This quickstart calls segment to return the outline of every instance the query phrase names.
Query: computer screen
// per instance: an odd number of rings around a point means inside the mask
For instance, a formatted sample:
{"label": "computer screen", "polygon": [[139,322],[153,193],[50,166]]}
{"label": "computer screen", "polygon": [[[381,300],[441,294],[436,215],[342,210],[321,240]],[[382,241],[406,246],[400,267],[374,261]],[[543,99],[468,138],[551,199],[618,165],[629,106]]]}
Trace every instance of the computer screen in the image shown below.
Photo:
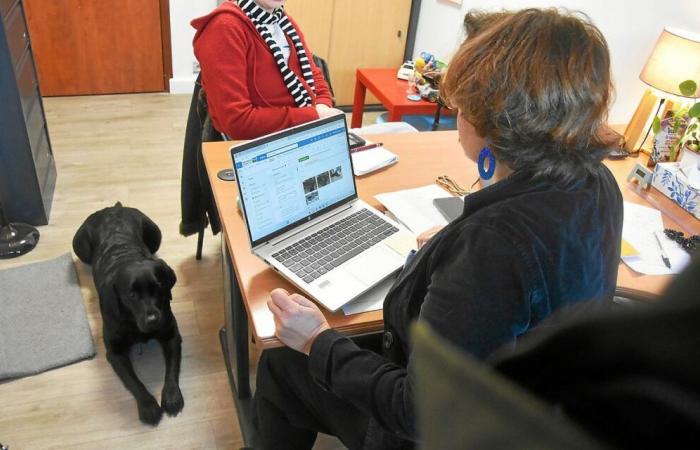
{"label": "computer screen", "polygon": [[326,120],[276,135],[270,139],[263,138],[259,143],[244,144],[244,150],[233,149],[232,153],[241,197],[251,240],[254,245],[263,238],[270,238],[299,222],[306,221],[330,207],[356,197],[356,193],[348,144],[345,117],[339,116],[331,121]]}

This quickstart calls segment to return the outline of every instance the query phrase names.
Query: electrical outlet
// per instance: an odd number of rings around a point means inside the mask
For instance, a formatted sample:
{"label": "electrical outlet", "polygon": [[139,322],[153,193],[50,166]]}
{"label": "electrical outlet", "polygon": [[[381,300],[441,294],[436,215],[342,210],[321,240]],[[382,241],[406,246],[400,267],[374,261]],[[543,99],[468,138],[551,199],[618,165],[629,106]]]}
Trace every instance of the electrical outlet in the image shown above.
{"label": "electrical outlet", "polygon": [[192,66],[193,74],[199,74],[201,70],[200,67],[200,65],[198,61],[193,61],[193,65]]}

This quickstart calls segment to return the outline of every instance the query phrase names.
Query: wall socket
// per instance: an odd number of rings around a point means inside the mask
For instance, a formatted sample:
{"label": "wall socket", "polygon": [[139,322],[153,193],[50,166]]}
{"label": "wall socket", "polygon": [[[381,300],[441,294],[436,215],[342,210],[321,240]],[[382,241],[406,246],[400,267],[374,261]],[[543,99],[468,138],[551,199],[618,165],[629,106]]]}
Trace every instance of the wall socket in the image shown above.
{"label": "wall socket", "polygon": [[201,69],[200,70],[200,65],[198,61],[193,61],[192,66],[192,71],[194,75],[196,75],[200,73]]}

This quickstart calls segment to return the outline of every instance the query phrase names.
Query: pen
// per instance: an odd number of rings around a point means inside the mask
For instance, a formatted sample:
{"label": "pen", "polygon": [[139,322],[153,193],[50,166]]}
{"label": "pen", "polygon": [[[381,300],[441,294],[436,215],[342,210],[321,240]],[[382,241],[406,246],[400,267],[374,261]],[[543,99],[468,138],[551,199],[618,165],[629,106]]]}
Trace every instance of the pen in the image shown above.
{"label": "pen", "polygon": [[380,143],[375,143],[350,149],[350,152],[353,153],[367,150],[383,146],[383,142],[378,142]]}
{"label": "pen", "polygon": [[654,232],[654,236],[658,245],[660,249],[661,257],[663,261],[667,268],[671,268],[670,260],[664,250],[660,240],[658,236],[658,232]]}

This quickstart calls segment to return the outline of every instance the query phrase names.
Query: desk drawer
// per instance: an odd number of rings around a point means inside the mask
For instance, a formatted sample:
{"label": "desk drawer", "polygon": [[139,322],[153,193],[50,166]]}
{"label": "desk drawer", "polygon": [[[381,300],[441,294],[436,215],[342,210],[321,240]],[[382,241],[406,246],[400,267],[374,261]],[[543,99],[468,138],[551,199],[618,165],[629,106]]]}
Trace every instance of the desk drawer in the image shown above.
{"label": "desk drawer", "polygon": [[30,50],[27,50],[23,58],[17,77],[17,83],[23,111],[24,111],[24,116],[27,117],[33,102],[37,98],[36,88],[37,84],[35,76],[34,67]]}
{"label": "desk drawer", "polygon": [[24,14],[21,5],[13,9],[12,13],[10,14],[6,23],[7,42],[10,50],[10,54],[13,62],[12,66],[16,68],[24,52],[28,45],[29,40],[27,31],[25,27]]}
{"label": "desk drawer", "polygon": [[14,4],[15,4],[17,0],[0,0],[0,18],[1,18],[5,17],[13,5]]}

